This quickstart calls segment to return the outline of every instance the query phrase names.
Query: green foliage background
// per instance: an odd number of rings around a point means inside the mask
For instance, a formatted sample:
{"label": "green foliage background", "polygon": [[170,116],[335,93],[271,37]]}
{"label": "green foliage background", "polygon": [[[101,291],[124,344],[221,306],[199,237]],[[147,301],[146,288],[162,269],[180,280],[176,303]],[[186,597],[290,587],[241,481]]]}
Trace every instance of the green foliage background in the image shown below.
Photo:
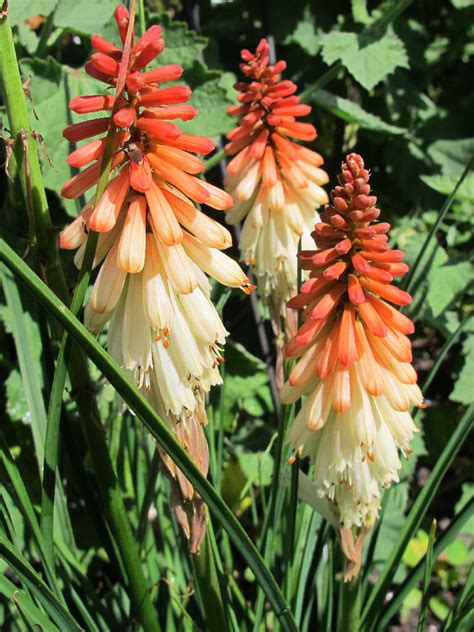
{"label": "green foliage background", "polygon": [[[236,100],[235,83],[241,47],[253,49],[263,35],[274,37],[277,56],[289,63],[284,77],[297,81],[305,101],[314,105],[310,118],[320,133],[313,147],[324,155],[332,183],[345,154],[354,150],[363,155],[384,215],[392,224],[392,241],[405,252],[408,264],[418,263],[410,284],[415,300],[406,312],[416,322],[415,363],[422,384],[428,379],[427,408],[415,417],[422,430],[402,471],[401,482],[386,494],[382,524],[368,549],[371,560],[362,585],[365,597],[396,543],[406,515],[467,407],[474,403],[473,232],[474,173],[469,173],[426,249],[424,243],[446,197],[451,193],[474,152],[473,31],[474,6],[471,0],[312,2],[165,2],[145,1],[146,24],[161,23],[167,44],[159,63],[180,63],[200,116],[182,125],[183,131],[221,138],[234,124],[225,109]],[[249,301],[233,294],[230,298],[215,287],[215,299],[224,305],[224,322],[231,335],[226,351],[224,388],[213,390],[210,401],[211,480],[258,546],[262,546],[262,523],[268,510],[277,426],[268,368],[275,359],[262,351]],[[59,190],[71,172],[64,160],[70,150],[61,130],[77,117],[66,108],[72,96],[95,93],[98,85],[81,69],[90,51],[88,36],[96,32],[115,41],[114,0],[11,0],[9,10],[23,80],[28,81],[31,126],[44,137],[43,174],[54,223],[58,230],[79,210],[76,202],[60,200]],[[96,371],[97,396],[113,460],[163,629],[214,629],[203,593],[193,593],[193,577],[199,576],[169,510],[166,479],[158,472],[154,443],[135,418],[117,408],[113,390]],[[65,585],[66,608],[85,630],[138,629],[116,562],[109,553],[107,529],[92,490],[93,475],[85,448],[66,429],[79,423],[73,395],[68,386],[63,415],[57,512],[59,581]],[[51,370],[44,347],[45,314],[25,290],[3,271],[0,336],[3,416],[0,428],[36,510],[42,496],[40,479]],[[269,526],[273,550],[265,557],[277,579],[282,582],[301,629],[335,629],[340,580],[332,571],[340,571],[341,561],[334,552],[334,537],[309,507],[301,506],[297,514],[294,559],[285,575],[288,501],[282,494],[280,522]],[[472,585],[472,557],[473,519],[467,521],[434,562],[430,582],[417,582],[386,624],[415,630],[424,594],[429,596],[427,620],[439,629],[468,630],[473,620],[462,616]],[[441,535],[473,498],[473,455],[466,443],[454,460],[418,531],[413,534],[391,586],[396,591],[425,558],[432,519],[436,518]],[[263,612],[255,579],[221,528],[210,538],[217,555],[220,581],[225,580],[231,629],[247,630],[277,627],[273,613]],[[0,619],[2,630],[57,629],[48,609],[3,554],[0,563]],[[2,465],[0,499],[1,533],[39,573],[43,573],[42,554]],[[16,165],[10,162],[10,179],[0,173],[1,235],[19,254],[28,253],[28,224],[21,192],[15,183]],[[73,285],[76,273],[67,254],[63,258],[68,282]],[[221,169],[217,164],[206,174],[213,183],[221,184]],[[8,122],[2,110],[3,135],[8,138]],[[146,519],[150,502],[157,518]],[[43,15],[39,26],[31,19]]]}

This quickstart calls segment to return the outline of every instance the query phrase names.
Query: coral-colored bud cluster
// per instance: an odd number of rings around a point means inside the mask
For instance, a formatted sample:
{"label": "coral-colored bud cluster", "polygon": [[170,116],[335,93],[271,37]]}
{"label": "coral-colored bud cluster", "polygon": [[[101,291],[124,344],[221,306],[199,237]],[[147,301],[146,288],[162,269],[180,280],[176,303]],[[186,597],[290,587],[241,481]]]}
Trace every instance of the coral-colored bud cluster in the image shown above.
{"label": "coral-colored bud cluster", "polygon": [[[61,233],[60,247],[71,249],[83,245],[87,237],[87,231],[78,230],[83,225],[99,233],[119,233],[116,261],[120,270],[127,273],[138,273],[144,268],[146,233],[152,232],[163,252],[166,267],[177,291],[183,293],[191,292],[198,284],[192,267],[194,262],[224,282],[249,292],[251,285],[237,265],[226,257],[216,255],[214,249],[220,250],[231,245],[231,235],[221,225],[204,215],[193,203],[206,204],[217,210],[229,209],[234,202],[229,194],[195,176],[204,169],[204,164],[195,154],[207,154],[215,148],[213,142],[206,137],[182,133],[173,120],[189,121],[198,113],[194,107],[185,103],[191,95],[190,89],[183,85],[161,87],[164,82],[178,80],[184,69],[175,63],[148,70],[144,68],[161,53],[165,46],[160,25],[151,26],[137,42],[124,46],[130,18],[127,8],[119,5],[114,14],[124,49],[119,48],[98,35],[92,35],[91,42],[95,51],[85,66],[87,72],[97,79],[118,89],[119,95],[92,95],[73,98],[69,106],[76,114],[107,112],[106,116],[68,125],[63,133],[65,138],[74,142],[88,139],[108,131],[112,125],[116,128],[111,165],[112,179],[95,207],[88,203],[77,220]],[[67,160],[71,166],[84,169],[64,184],[61,194],[67,198],[78,198],[97,183],[101,170],[101,163],[107,144],[107,135],[88,142],[71,153]],[[110,311],[116,306],[111,300],[101,307]],[[125,48],[130,52],[127,67]],[[118,300],[119,292],[111,293]]]}
{"label": "coral-colored bud cluster", "polygon": [[[406,335],[414,332],[413,322],[391,306],[388,302],[401,306],[411,303],[411,296],[391,284],[394,277],[405,275],[409,268],[402,260],[404,252],[390,249],[387,234],[390,224],[377,221],[381,211],[376,207],[377,197],[370,195],[369,174],[360,155],[349,154],[342,166],[342,173],[338,176],[339,184],[332,192],[332,204],[327,205],[312,235],[318,248],[316,251],[303,251],[299,254],[300,266],[310,272],[310,278],[302,285],[300,294],[289,301],[291,308],[304,308],[302,315],[303,324],[287,348],[287,356],[298,355],[326,326],[326,335],[321,340],[316,375],[321,378],[330,376],[340,362],[340,368],[349,369],[358,359],[365,346],[365,331],[371,340],[378,340],[377,347],[381,356],[394,357],[398,362],[407,363],[411,362],[411,345]],[[381,394],[378,386],[372,389],[374,395]],[[362,323],[362,329],[356,325]]]}
{"label": "coral-colored bud cluster", "polygon": [[[113,115],[69,125],[63,132],[65,138],[73,142],[77,142],[107,131],[112,121],[122,132],[118,134],[115,143],[114,167],[127,162],[130,174],[130,186],[137,191],[144,192],[152,187],[152,174],[164,166],[159,157],[154,165],[156,147],[166,146],[168,150],[167,161],[173,166],[183,167],[182,160],[186,161],[188,151],[206,155],[215,148],[213,142],[205,137],[183,134],[171,120],[178,119],[186,121],[191,119],[198,113],[192,105],[180,105],[189,99],[191,92],[187,86],[161,87],[161,83],[177,79],[183,74],[183,68],[177,64],[170,64],[148,71],[142,70],[163,51],[165,45],[161,27],[154,25],[132,47],[126,75],[126,90],[118,104],[114,95],[98,95],[77,97],[71,100],[69,107],[79,115],[106,111]],[[116,85],[118,78],[123,51],[98,35],[93,35],[90,40],[95,51],[85,66],[86,71],[95,78],[110,85]],[[195,158],[191,170],[184,164],[184,175],[178,188],[195,202],[206,202],[215,208],[228,208],[232,203],[229,196],[189,174],[199,173],[205,166]],[[62,192],[63,197],[77,198],[97,182],[100,167],[95,163],[65,183]],[[102,158],[105,147],[105,137],[90,142],[73,152],[68,159],[70,166],[83,167]],[[128,10],[122,5],[115,10],[115,17],[122,41],[124,43],[129,19]],[[100,225],[93,228],[100,231]]]}
{"label": "coral-colored bud cluster", "polygon": [[269,43],[262,38],[254,54],[247,50],[241,51],[244,63],[240,64],[240,68],[250,81],[236,83],[234,87],[242,93],[238,98],[241,105],[228,108],[229,115],[240,117],[240,125],[227,135],[230,142],[225,147],[227,154],[233,155],[248,146],[247,151],[239,154],[237,164],[235,159],[229,163],[228,170],[231,174],[240,170],[240,166],[250,157],[256,160],[263,158],[270,168],[275,160],[272,149],[268,147],[269,140],[273,141],[276,150],[293,160],[300,147],[294,147],[287,137],[305,141],[312,141],[317,137],[316,129],[312,124],[297,122],[295,117],[306,116],[311,112],[311,106],[300,103],[300,97],[294,95],[297,89],[296,84],[289,80],[280,81],[280,73],[286,69],[286,61],[280,61],[273,65],[269,65]]}

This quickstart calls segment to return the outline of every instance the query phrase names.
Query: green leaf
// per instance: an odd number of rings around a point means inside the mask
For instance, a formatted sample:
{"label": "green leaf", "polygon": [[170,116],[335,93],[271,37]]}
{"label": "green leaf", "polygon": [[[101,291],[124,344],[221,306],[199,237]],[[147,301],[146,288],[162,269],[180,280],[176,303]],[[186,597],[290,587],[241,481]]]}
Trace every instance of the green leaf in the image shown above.
{"label": "green leaf", "polygon": [[469,262],[462,262],[455,264],[442,266],[430,271],[429,280],[429,287],[426,299],[432,311],[434,317],[438,316],[446,310],[450,305],[454,304],[457,299],[465,290],[472,280],[473,268]]}
{"label": "green leaf", "polygon": [[[420,179],[432,189],[437,192],[443,194],[449,194],[454,188],[459,178],[453,175],[444,175],[421,175]],[[469,202],[474,202],[474,174],[468,174],[456,193],[456,198]]]}
{"label": "green leaf", "polygon": [[369,90],[399,67],[409,68],[408,57],[403,43],[390,28],[380,39],[373,41],[373,38],[364,37],[355,33],[334,31],[324,36],[322,55],[324,61],[329,65],[339,60],[363,87]]}
{"label": "green leaf", "polygon": [[185,22],[171,20],[168,14],[165,13],[160,16],[150,21],[161,25],[163,30],[163,37],[166,43],[165,49],[160,55],[158,59],[159,65],[173,63],[178,64],[186,68],[192,66],[194,62],[200,55],[206,46],[208,41],[206,37],[197,34],[193,31],[189,30]]}
{"label": "green leaf", "polygon": [[351,0],[352,14],[354,21],[366,25],[371,22],[371,17],[368,12],[367,5],[367,0]]}
{"label": "green leaf", "polygon": [[29,620],[33,625],[38,626],[37,632],[60,632],[60,628],[53,624],[47,615],[36,606],[25,590],[19,588],[2,574],[0,574],[0,593],[7,599],[17,606],[21,607],[23,613],[27,615]]}
{"label": "green leaf", "polygon": [[71,615],[51,591],[25,558],[21,554],[1,533],[0,536],[0,556],[5,559],[13,570],[20,578],[25,585],[43,606],[53,620],[62,630],[70,632],[81,632],[81,628]]}
{"label": "green leaf", "polygon": [[[462,485],[462,491],[461,496],[459,500],[455,506],[455,515],[459,514],[465,506],[470,501],[474,498],[474,484],[470,483],[466,483]],[[474,533],[474,514],[467,523],[460,533],[472,536]]]}
{"label": "green leaf", "polygon": [[[226,426],[230,426],[239,411],[244,411],[253,417],[262,415],[273,410],[268,375],[265,363],[247,351],[243,345],[231,341],[226,345],[225,356],[225,396],[223,404]],[[247,440],[250,435],[246,431],[245,435]],[[217,396],[211,392],[211,398]]]}
{"label": "green leaf", "polygon": [[438,597],[432,597],[429,601],[429,606],[432,611],[435,615],[440,621],[444,621],[448,615],[450,611],[450,607],[442,598]]}
{"label": "green leaf", "polygon": [[433,564],[433,550],[437,524],[437,520],[433,519],[428,537],[427,550],[424,567],[423,590],[422,600],[420,608],[419,618],[417,628],[417,632],[423,632],[426,618],[426,613],[429,600],[429,591],[431,580],[431,576]]}
{"label": "green leaf", "polygon": [[17,286],[10,272],[2,266],[0,275],[7,302],[8,310],[2,310],[2,315],[5,321],[7,330],[13,334],[24,391],[28,407],[31,426],[39,468],[41,468],[44,452],[44,442],[46,423],[46,413],[42,392],[43,382],[38,350],[39,344],[39,332],[38,327],[29,314],[25,312],[22,303]]}
{"label": "green leaf", "polygon": [[347,122],[356,124],[362,128],[377,132],[398,135],[406,133],[406,129],[386,123],[378,117],[362,109],[358,104],[338,96],[320,88],[311,94],[311,98],[317,104]]}
{"label": "green leaf", "polygon": [[15,368],[10,374],[5,382],[7,401],[7,413],[12,421],[22,421],[25,423],[30,423],[30,413],[28,407],[28,403],[26,398],[22,381],[20,374]]}
{"label": "green leaf", "polygon": [[269,485],[271,483],[273,468],[273,457],[264,451],[254,452],[239,449],[235,452],[240,466],[248,481],[265,486]]}
{"label": "green leaf", "polygon": [[[74,172],[66,163],[66,159],[72,148],[71,144],[62,137],[63,130],[68,124],[84,120],[84,116],[73,113],[68,108],[69,100],[77,96],[104,93],[103,85],[92,78],[81,68],[75,69],[60,64],[49,56],[45,61],[37,59],[27,59],[20,62],[20,67],[23,78],[31,75],[30,87],[33,99],[33,104],[39,120],[35,122],[35,128],[43,136],[47,152],[52,162],[52,168],[45,157],[41,155],[44,182],[46,187],[54,191],[59,195],[63,183],[72,176]],[[77,215],[77,201],[63,200],[63,204],[71,215]],[[33,120],[33,111],[29,116]],[[88,117],[91,118],[98,115],[94,114]]]}
{"label": "green leaf", "polygon": [[233,95],[238,94],[232,89],[229,96],[229,89],[235,81],[235,76],[231,73],[224,73],[219,77],[206,82],[195,89],[192,94],[189,103],[198,110],[198,114],[193,120],[181,123],[180,127],[184,133],[203,135],[212,137],[225,134],[235,125],[235,121],[232,117],[228,116],[226,111],[228,106],[234,104],[236,100]]}
{"label": "green leaf", "polygon": [[387,559],[390,551],[396,542],[405,520],[405,514],[408,502],[408,493],[409,487],[408,482],[403,482],[392,486],[389,492],[388,502],[383,515],[383,519],[381,523],[374,553],[374,564],[379,568]]}
{"label": "green leaf", "polygon": [[314,23],[314,19],[308,6],[306,7],[302,19],[298,21],[296,28],[284,41],[285,44],[296,44],[300,46],[303,51],[312,56],[315,56],[321,47],[322,41],[320,32],[316,30]]}
{"label": "green leaf", "polygon": [[460,9],[469,8],[473,6],[474,6],[474,0],[451,0],[452,3],[454,7]]}
{"label": "green leaf", "polygon": [[474,403],[474,390],[473,386],[474,382],[474,335],[470,334],[465,341],[463,345],[463,352],[465,355],[465,360],[455,385],[455,387],[450,396],[451,400],[467,405],[473,403]]}
{"label": "green leaf", "polygon": [[8,19],[12,25],[17,25],[35,16],[43,16],[47,17],[55,8],[58,3],[58,0],[19,0],[15,1],[10,1],[8,8]]}
{"label": "green leaf", "polygon": [[101,0],[98,2],[95,0],[82,0],[78,3],[77,0],[60,0],[54,15],[54,25],[57,27],[88,35],[96,33],[101,33],[106,24],[110,22],[117,4],[116,0]]}
{"label": "green leaf", "polygon": [[459,177],[467,164],[474,153],[474,138],[465,138],[461,139],[451,140],[440,139],[431,144],[427,151],[428,154],[433,160],[441,168],[443,173]]}
{"label": "green leaf", "polygon": [[448,546],[445,551],[445,557],[447,562],[453,566],[461,565],[467,560],[469,551],[465,543],[461,540],[457,539]]}
{"label": "green leaf", "polygon": [[[422,558],[414,568],[412,568],[385,608],[379,619],[377,626],[377,630],[386,630],[389,623],[392,618],[399,610],[402,604],[406,604],[413,592],[418,582],[422,577],[424,569],[424,559]],[[454,540],[458,534],[462,532],[472,515],[472,500],[469,507],[467,503],[460,512],[456,514],[453,520],[445,531],[441,532],[436,540],[433,552],[433,558],[438,559],[443,552]],[[421,596],[421,592],[417,591],[417,595]],[[414,607],[418,604],[414,604],[410,607]]]}

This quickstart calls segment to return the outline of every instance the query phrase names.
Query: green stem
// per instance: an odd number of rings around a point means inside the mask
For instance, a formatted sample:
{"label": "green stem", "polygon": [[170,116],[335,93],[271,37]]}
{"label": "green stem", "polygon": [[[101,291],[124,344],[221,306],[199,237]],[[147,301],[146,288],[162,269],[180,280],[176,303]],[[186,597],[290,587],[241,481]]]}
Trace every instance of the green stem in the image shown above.
{"label": "green stem", "polygon": [[339,632],[360,632],[360,626],[361,598],[360,584],[360,580],[358,576],[351,581],[342,584],[342,604],[340,620],[338,623],[338,628]]}
{"label": "green stem", "polygon": [[[198,491],[224,529],[228,534],[254,574],[259,585],[266,595],[284,631],[296,631],[296,624],[277,583],[258,551],[236,517],[189,457],[168,427],[140,392],[128,379],[121,369],[96,340],[79,321],[41,280],[1,238],[0,240],[0,258],[31,292],[47,311],[55,317],[87,354],[90,359],[101,371],[129,407],[133,411]],[[79,401],[81,414],[88,411],[83,409],[91,403],[90,393],[86,392],[78,395],[85,395],[86,401]],[[116,533],[114,528],[114,533],[120,546],[129,537],[129,533]],[[99,481],[103,471],[99,469],[97,476]],[[103,438],[102,429],[98,435]],[[93,458],[98,456],[94,450]],[[76,361],[70,365],[76,367]],[[81,367],[77,366],[76,370],[80,371]]]}
{"label": "green stem", "polygon": [[[41,173],[41,169],[37,151],[37,142],[32,135],[24,93],[14,46],[12,31],[6,16],[0,20],[0,86],[8,117],[11,133],[15,142],[14,153],[23,194],[25,201],[29,198],[31,192],[34,232],[38,248],[38,253],[45,276],[51,286],[62,300],[67,303],[69,299],[65,278],[59,261],[55,234],[50,215]],[[24,150],[24,142],[27,147],[26,154]]]}
{"label": "green stem", "polygon": [[[106,518],[118,546],[126,572],[125,579],[129,586],[131,601],[145,630],[156,631],[160,629],[142,568],[135,539],[127,515],[120,490],[110,458],[109,451],[93,394],[87,360],[83,353],[77,353],[69,368],[71,382],[76,395],[83,429],[95,471],[96,479]],[[27,109],[14,46],[11,28],[6,17],[0,20],[0,76],[2,93],[6,107],[11,131],[15,141],[15,157],[25,200],[31,199],[33,228],[41,264],[49,285],[63,302],[62,310],[67,311],[65,303],[70,303],[65,279],[57,254],[57,247],[46,197],[35,141],[31,134]],[[91,262],[95,248],[94,238],[91,233],[85,259],[88,263],[83,267],[84,273],[80,275],[79,290],[76,294],[73,309],[78,310],[82,304],[83,296],[89,280]],[[64,387],[65,371],[61,368],[55,387],[56,395]],[[59,424],[58,406],[55,402],[53,426],[51,430],[54,439],[59,429],[54,426]],[[108,177],[108,173],[104,167],[99,183],[99,190]],[[49,454],[48,468],[54,466],[58,454]],[[28,142],[27,152],[24,156],[22,138],[24,134]],[[113,131],[108,137],[107,145],[113,143]],[[51,445],[51,452],[57,452],[57,446]]]}
{"label": "green stem", "polygon": [[227,632],[229,627],[218,577],[216,565],[210,540],[209,533],[207,533],[201,545],[201,549],[199,554],[193,557],[193,563],[198,590],[204,610],[204,618],[206,625],[205,629],[211,632]]}
{"label": "green stem", "polygon": [[54,11],[52,11],[45,22],[42,27],[40,36],[36,51],[35,56],[39,58],[44,57],[48,46],[48,41],[54,27]]}
{"label": "green stem", "polygon": [[225,153],[224,149],[222,149],[205,161],[205,166],[204,173],[205,173],[214,167],[222,160],[225,158]]}
{"label": "green stem", "polygon": [[142,36],[145,32],[146,30],[145,9],[144,4],[144,0],[138,0],[139,9],[138,12],[139,16],[140,32]]}

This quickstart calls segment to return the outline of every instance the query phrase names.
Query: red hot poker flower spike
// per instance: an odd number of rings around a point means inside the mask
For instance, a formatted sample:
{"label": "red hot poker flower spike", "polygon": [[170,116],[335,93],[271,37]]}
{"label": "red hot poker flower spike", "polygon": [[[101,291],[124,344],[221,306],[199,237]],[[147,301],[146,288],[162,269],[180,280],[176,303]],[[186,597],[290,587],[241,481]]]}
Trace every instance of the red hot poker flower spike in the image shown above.
{"label": "red hot poker flower spike", "polygon": [[315,152],[302,146],[298,141],[312,142],[317,136],[315,126],[295,120],[310,113],[312,107],[300,103],[300,98],[294,94],[298,88],[293,82],[281,79],[280,74],[286,69],[286,63],[282,61],[269,65],[269,44],[262,38],[254,54],[247,50],[242,51],[243,63],[239,67],[247,80],[234,85],[240,92],[239,105],[228,108],[229,114],[239,117],[239,125],[227,135],[229,141],[225,148],[228,155],[233,157],[227,166],[226,187],[233,195],[235,206],[225,216],[229,224],[245,220],[240,240],[241,258],[253,265],[264,297],[280,311],[281,307],[297,288],[296,254],[300,237],[307,239],[317,217],[315,209],[328,201],[326,192],[320,187],[327,182],[327,174],[320,168],[324,159]]}
{"label": "red hot poker flower spike", "polygon": [[[71,100],[70,109],[79,114],[98,113],[93,119],[68,125],[63,134],[69,141],[87,141],[69,155],[68,163],[83,170],[65,183],[61,192],[65,198],[78,198],[98,182],[109,126],[116,126],[110,180],[96,205],[91,199],[76,219],[61,232],[60,241],[61,248],[78,249],[75,262],[80,267],[91,229],[99,234],[94,264],[99,270],[85,312],[85,322],[90,329],[98,331],[109,321],[108,345],[110,353],[143,391],[150,402],[168,422],[182,444],[205,476],[208,468],[208,451],[202,427],[207,421],[204,403],[211,386],[221,381],[218,367],[227,333],[211,300],[208,274],[220,282],[249,293],[252,286],[237,263],[220,251],[233,243],[229,231],[194,205],[204,203],[218,210],[228,209],[232,204],[231,195],[197,177],[205,165],[196,155],[209,153],[215,147],[209,138],[182,133],[177,122],[191,119],[198,113],[187,101],[191,93],[186,86],[165,87],[166,82],[178,79],[184,71],[177,63],[146,71],[145,66],[163,51],[165,45],[160,26],[152,26],[135,44],[130,38],[130,16],[125,6],[119,6],[114,13],[124,48],[118,48],[98,35],[91,38],[94,52],[85,67],[87,72],[109,86],[115,86],[117,94],[82,96]],[[173,503],[177,517],[191,541],[191,550],[196,553],[205,531],[206,515],[202,500],[172,461],[163,453],[163,459],[174,485]],[[182,500],[191,501],[194,511],[189,512],[182,507]]]}
{"label": "red hot poker flower spike", "polygon": [[[283,402],[295,401],[304,394],[308,396],[289,431],[287,440],[299,454],[310,457],[315,465],[313,492],[315,497],[327,498],[332,515],[339,524],[348,553],[354,525],[364,531],[374,523],[380,507],[380,490],[398,479],[398,471],[401,466],[398,449],[406,454],[410,452],[410,442],[416,429],[409,411],[412,406],[421,406],[423,400],[412,364],[411,344],[406,334],[414,333],[413,322],[394,307],[410,304],[411,296],[391,284],[394,278],[405,274],[409,268],[401,262],[404,253],[390,248],[387,235],[389,224],[377,221],[380,213],[369,184],[370,175],[360,155],[350,153],[343,164],[338,184],[331,193],[332,203],[327,205],[312,235],[318,249],[299,253],[300,266],[311,274],[297,296],[290,300],[289,306],[302,311],[302,325],[286,348],[286,355],[299,358],[280,394]],[[358,559],[352,557],[347,576],[358,572],[361,541],[357,540]]]}

